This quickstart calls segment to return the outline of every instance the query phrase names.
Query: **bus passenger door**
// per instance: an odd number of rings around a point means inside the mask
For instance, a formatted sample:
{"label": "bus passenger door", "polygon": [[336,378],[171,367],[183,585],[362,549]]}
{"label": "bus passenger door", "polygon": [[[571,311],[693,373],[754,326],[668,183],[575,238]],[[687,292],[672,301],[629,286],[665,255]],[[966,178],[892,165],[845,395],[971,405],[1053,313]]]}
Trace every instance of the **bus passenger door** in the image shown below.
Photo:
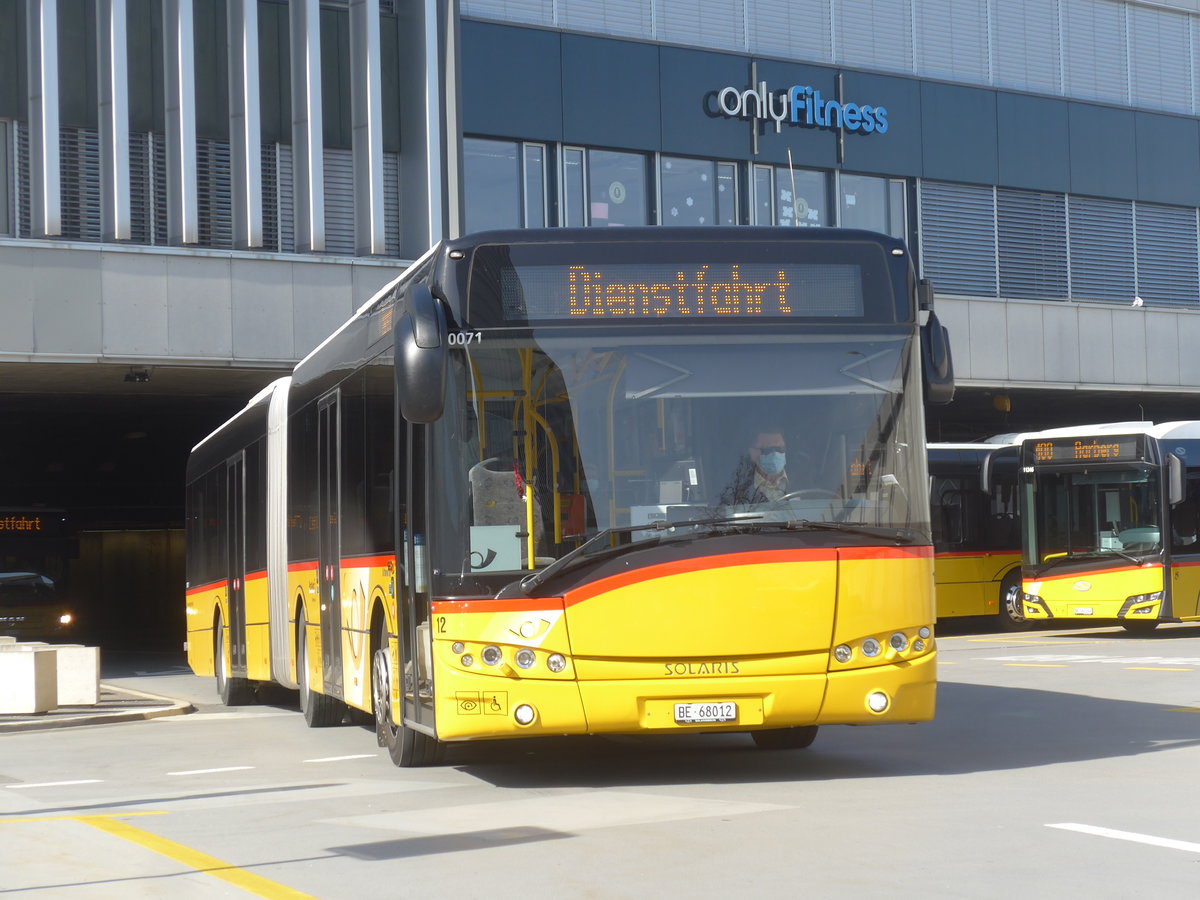
{"label": "bus passenger door", "polygon": [[[227,595],[228,641],[231,664],[231,676],[246,676],[245,583],[245,454],[243,450],[227,462],[226,493],[227,517],[227,575],[228,591]],[[222,665],[219,659],[215,665]]]}
{"label": "bus passenger door", "polygon": [[407,521],[404,533],[405,585],[399,606],[399,633],[403,716],[406,723],[424,726],[431,733],[435,729],[431,655],[432,638],[430,617],[431,601],[430,571],[425,541],[429,532],[427,435],[429,426],[406,423],[398,416],[400,441],[407,441],[407,477],[404,483],[406,492]]}
{"label": "bus passenger door", "polygon": [[339,436],[339,411],[338,394],[336,390],[318,402],[318,548],[320,604],[320,628],[323,675],[323,693],[339,698],[343,697],[341,655]]}

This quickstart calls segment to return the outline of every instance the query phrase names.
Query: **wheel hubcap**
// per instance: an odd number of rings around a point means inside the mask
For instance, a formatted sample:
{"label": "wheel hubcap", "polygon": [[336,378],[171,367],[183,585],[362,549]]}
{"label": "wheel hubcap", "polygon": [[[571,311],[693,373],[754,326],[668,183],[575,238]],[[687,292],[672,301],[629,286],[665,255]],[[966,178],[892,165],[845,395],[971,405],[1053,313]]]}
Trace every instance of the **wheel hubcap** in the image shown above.
{"label": "wheel hubcap", "polygon": [[376,653],[373,661],[374,683],[374,701],[376,722],[379,726],[394,730],[390,715],[390,676],[388,662],[388,654],[386,648],[380,648]]}

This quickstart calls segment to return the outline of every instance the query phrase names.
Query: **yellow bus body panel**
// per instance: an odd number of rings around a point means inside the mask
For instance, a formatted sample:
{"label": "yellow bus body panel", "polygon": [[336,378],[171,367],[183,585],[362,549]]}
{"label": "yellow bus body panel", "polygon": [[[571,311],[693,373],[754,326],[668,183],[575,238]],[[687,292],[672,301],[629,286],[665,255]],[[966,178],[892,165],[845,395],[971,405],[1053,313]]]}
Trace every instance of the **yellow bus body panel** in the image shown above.
{"label": "yellow bus body panel", "polygon": [[213,627],[216,611],[220,610],[223,622],[227,622],[226,605],[227,585],[225,581],[187,590],[186,597],[187,657],[189,666],[196,675],[214,677],[216,673],[214,658],[214,642]]}
{"label": "yellow bus body panel", "polygon": [[372,710],[370,632],[372,611],[376,602],[384,600],[385,614],[389,620],[384,627],[394,627],[393,617],[386,610],[389,604],[385,600],[391,590],[394,597],[394,557],[376,557],[367,559],[343,559],[340,573],[341,581],[342,669],[344,701],[355,707],[367,711]]}
{"label": "yellow bus body panel", "polygon": [[1183,619],[1193,619],[1200,615],[1200,561],[1172,562],[1171,590],[1172,612],[1175,617]]}
{"label": "yellow bus body panel", "polygon": [[938,553],[935,560],[936,604],[938,618],[993,615],[999,612],[1000,587],[1006,575],[1018,566],[1021,558],[1019,552],[980,552]]}
{"label": "yellow bus body panel", "polygon": [[[1079,571],[1023,581],[1023,591],[1041,601],[1024,601],[1025,615],[1029,620],[1064,619],[1117,619],[1130,596],[1164,591],[1163,565],[1152,564],[1144,566],[1127,566],[1099,571]],[[1131,607],[1123,618],[1150,620],[1159,617],[1162,602],[1142,602]]]}
{"label": "yellow bus body panel", "polygon": [[[437,733],[441,740],[516,737],[540,734],[729,731],[816,724],[907,722],[930,720],[935,708],[936,657],[932,638],[918,651],[913,648],[920,627],[933,625],[932,553],[928,549],[841,549],[753,553],[660,565],[599,581],[559,598],[435,602],[432,621]],[[904,631],[910,645],[870,661],[859,655],[830,673],[832,643],[875,637],[885,647],[894,632]],[[723,723],[676,724],[675,702],[736,702],[737,718]],[[875,690],[885,693],[891,702],[881,714],[867,708],[867,695]],[[517,725],[512,711],[526,703],[537,712],[531,725]],[[551,673],[545,665],[550,653],[561,653],[568,661],[562,673]],[[482,663],[482,650],[490,645],[501,649],[502,661],[493,667]],[[522,647],[534,650],[534,665],[522,671],[514,655]]]}
{"label": "yellow bus body panel", "polygon": [[265,572],[246,579],[244,589],[245,604],[247,677],[252,680],[261,681],[271,681],[269,614],[268,609],[268,584]]}
{"label": "yellow bus body panel", "polygon": [[[297,636],[306,641],[306,656],[308,672],[308,684],[314,691],[323,692],[322,641],[320,627],[320,603],[316,563],[307,563],[302,565],[289,566],[288,576],[289,620],[289,635],[295,634],[297,624],[296,611],[298,607],[303,606],[306,629],[306,634]],[[298,683],[296,638],[292,638],[289,642],[291,648],[289,666],[293,680]]]}

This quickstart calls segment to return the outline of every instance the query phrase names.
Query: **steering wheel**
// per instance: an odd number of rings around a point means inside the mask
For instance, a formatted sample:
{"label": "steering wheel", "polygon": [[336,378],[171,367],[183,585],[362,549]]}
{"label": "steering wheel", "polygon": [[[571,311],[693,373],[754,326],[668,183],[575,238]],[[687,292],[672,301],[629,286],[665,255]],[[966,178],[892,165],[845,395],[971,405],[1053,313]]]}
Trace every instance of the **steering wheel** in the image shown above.
{"label": "steering wheel", "polygon": [[807,488],[794,491],[787,493],[771,502],[780,503],[787,501],[806,498],[840,500],[840,496],[833,492],[827,490],[814,488]]}

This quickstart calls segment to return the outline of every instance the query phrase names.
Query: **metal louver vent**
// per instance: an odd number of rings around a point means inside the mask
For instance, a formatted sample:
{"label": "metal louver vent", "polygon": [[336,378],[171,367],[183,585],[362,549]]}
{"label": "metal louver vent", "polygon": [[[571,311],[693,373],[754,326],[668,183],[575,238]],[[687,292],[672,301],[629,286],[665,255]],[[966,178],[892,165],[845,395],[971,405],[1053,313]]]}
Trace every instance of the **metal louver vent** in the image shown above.
{"label": "metal louver vent", "polygon": [[199,233],[198,242],[200,246],[228,249],[232,248],[232,199],[230,149],[228,141],[197,139],[197,188]]}
{"label": "metal louver vent", "polygon": [[387,256],[398,257],[400,252],[400,237],[399,154],[395,152],[385,152],[383,156],[384,196],[385,240]]}
{"label": "metal louver vent", "polygon": [[1000,295],[1006,298],[1052,300],[1063,300],[1068,296],[1066,206],[1065,194],[999,190],[997,194],[997,207]]}
{"label": "metal louver vent", "polygon": [[354,225],[353,151],[347,149],[326,147],[324,151],[325,203],[325,253],[353,256],[355,250]]}
{"label": "metal louver vent", "polygon": [[1200,268],[1197,255],[1197,210],[1138,203],[1136,207],[1137,292],[1146,303],[1196,305],[1200,300]]}
{"label": "metal louver vent", "polygon": [[1136,293],[1133,218],[1133,203],[1126,201],[1116,201],[1077,197],[1070,197],[1068,202],[1071,263],[1071,290],[1073,298],[1078,299],[1131,302]]}
{"label": "metal louver vent", "polygon": [[923,181],[920,185],[921,242],[922,271],[942,292],[988,297],[997,297],[995,210],[993,188],[976,186]]}

